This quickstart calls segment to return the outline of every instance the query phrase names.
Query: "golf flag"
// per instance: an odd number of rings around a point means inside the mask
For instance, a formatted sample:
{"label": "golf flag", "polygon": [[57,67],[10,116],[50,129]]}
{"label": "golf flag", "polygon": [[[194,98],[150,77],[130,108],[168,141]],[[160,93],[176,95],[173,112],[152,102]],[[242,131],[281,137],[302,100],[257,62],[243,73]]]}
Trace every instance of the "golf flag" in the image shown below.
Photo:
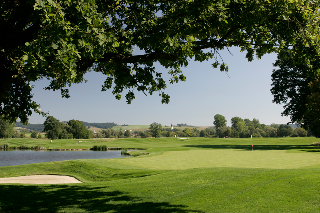
{"label": "golf flag", "polygon": [[171,130],[173,130],[173,127],[171,122]]}

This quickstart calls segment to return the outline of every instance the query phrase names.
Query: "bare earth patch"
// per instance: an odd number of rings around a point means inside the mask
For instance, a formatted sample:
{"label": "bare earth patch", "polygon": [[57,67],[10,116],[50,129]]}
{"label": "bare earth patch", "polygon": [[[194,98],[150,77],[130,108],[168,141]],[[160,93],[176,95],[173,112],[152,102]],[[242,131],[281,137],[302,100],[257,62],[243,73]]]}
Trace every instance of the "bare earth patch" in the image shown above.
{"label": "bare earth patch", "polygon": [[0,178],[0,184],[3,183],[12,183],[31,184],[59,184],[78,183],[82,183],[82,182],[73,177],[68,176],[50,175],[34,175],[30,176],[26,176],[14,177],[4,178]]}

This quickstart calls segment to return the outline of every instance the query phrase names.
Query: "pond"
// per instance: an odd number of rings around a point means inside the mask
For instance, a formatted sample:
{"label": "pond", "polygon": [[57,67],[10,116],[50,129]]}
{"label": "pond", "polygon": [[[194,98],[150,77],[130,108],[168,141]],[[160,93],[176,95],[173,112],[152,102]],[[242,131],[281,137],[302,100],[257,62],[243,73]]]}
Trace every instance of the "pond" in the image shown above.
{"label": "pond", "polygon": [[7,166],[19,165],[36,163],[56,161],[70,160],[83,159],[101,159],[118,158],[129,157],[121,155],[121,151],[34,151],[28,150],[24,151],[18,150],[13,151],[0,151],[0,167]]}

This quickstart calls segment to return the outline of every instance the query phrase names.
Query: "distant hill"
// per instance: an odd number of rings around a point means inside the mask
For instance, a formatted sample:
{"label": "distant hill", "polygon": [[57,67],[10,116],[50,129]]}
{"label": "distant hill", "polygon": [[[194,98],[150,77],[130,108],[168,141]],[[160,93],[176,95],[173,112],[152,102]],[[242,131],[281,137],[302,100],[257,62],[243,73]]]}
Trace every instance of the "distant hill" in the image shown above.
{"label": "distant hill", "polygon": [[44,127],[44,125],[42,124],[32,124],[24,125],[24,124],[20,122],[16,122],[16,127],[19,127],[34,131],[41,132],[43,131]]}
{"label": "distant hill", "polygon": [[86,126],[90,127],[90,126],[99,128],[104,129],[112,128],[113,127],[118,125],[113,122],[111,123],[90,123],[82,121],[85,127]]}
{"label": "distant hill", "polygon": [[150,125],[119,125],[115,126],[111,129],[120,130],[132,130],[136,131],[135,130],[139,131],[148,129]]}

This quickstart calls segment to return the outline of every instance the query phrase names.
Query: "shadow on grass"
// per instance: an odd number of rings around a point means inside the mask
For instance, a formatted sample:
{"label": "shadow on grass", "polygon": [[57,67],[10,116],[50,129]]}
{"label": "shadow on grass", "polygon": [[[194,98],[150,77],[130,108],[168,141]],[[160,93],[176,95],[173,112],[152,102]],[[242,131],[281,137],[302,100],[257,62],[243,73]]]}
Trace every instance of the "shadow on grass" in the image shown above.
{"label": "shadow on grass", "polygon": [[173,205],[167,202],[144,202],[143,198],[133,197],[125,194],[119,191],[113,191],[105,187],[89,187],[77,185],[60,185],[42,186],[10,185],[0,185],[0,213],[19,212],[109,212],[107,211],[116,212],[175,212],[200,212],[202,211],[190,210],[186,210],[187,206],[183,205]]}
{"label": "shadow on grass", "polygon": [[[314,146],[310,145],[253,145],[253,149],[256,150],[298,150],[312,152],[312,150],[319,150],[319,147]],[[252,145],[185,145],[185,147],[201,148],[210,149],[231,149],[248,150],[252,151]]]}
{"label": "shadow on grass", "polygon": [[320,152],[320,150],[319,149],[315,149],[313,150],[302,150],[300,151],[311,152]]}

